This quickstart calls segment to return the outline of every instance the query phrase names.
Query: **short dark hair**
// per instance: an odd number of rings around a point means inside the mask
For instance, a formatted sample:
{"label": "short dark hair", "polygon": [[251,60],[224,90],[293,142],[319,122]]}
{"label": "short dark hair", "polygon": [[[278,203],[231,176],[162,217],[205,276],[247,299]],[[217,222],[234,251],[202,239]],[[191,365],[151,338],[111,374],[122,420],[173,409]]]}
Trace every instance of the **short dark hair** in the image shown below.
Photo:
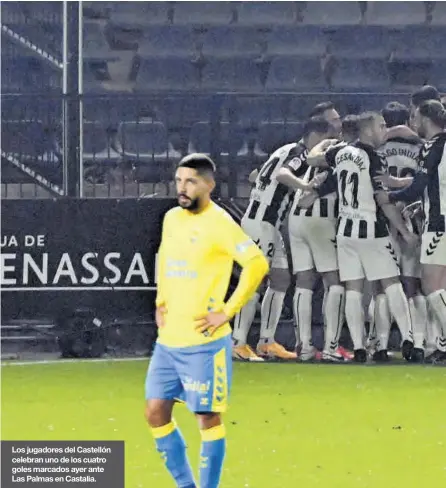
{"label": "short dark hair", "polygon": [[419,111],[421,115],[427,118],[432,121],[432,123],[442,128],[446,128],[446,110],[440,101],[434,100],[429,100],[422,103],[419,107]]}
{"label": "short dark hair", "polygon": [[358,134],[358,115],[354,114],[347,114],[342,120],[342,131],[344,134],[348,134],[356,137]]}
{"label": "short dark hair", "polygon": [[410,112],[407,106],[397,101],[393,101],[388,103],[382,111],[382,115],[386,123],[387,127],[392,127],[400,125],[405,125],[409,120]]}
{"label": "short dark hair", "polygon": [[425,85],[419,89],[414,92],[411,96],[411,102],[415,107],[419,107],[423,102],[430,100],[440,100],[440,96],[437,88],[431,85]]}
{"label": "short dark hair", "polygon": [[368,125],[374,121],[379,117],[383,117],[382,116],[379,112],[370,111],[366,111],[358,115],[357,121],[358,127],[358,131],[362,130],[364,127]]}
{"label": "short dark hair", "polygon": [[325,102],[322,102],[314,106],[312,110],[310,111],[309,115],[310,119],[311,117],[320,116],[324,114],[327,110],[331,110],[335,109],[335,106],[333,102],[329,101]]}
{"label": "short dark hair", "polygon": [[178,165],[178,168],[183,167],[195,169],[200,176],[211,176],[213,177],[216,171],[216,166],[210,157],[205,154],[201,153],[192,153],[182,158]]}
{"label": "short dark hair", "polygon": [[308,137],[311,133],[326,134],[330,129],[331,125],[321,116],[312,117],[305,122],[303,129],[303,137]]}

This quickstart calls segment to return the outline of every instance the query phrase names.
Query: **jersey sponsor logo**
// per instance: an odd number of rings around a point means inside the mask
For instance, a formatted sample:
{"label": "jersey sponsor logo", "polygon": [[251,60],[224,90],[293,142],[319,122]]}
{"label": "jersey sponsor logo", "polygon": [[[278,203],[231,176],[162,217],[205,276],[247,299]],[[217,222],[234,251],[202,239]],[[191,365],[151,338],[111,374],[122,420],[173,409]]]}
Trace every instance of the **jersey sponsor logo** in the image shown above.
{"label": "jersey sponsor logo", "polygon": [[298,156],[293,158],[287,163],[290,167],[296,171],[300,168],[303,163],[305,162],[307,155],[306,150],[305,152]]}
{"label": "jersey sponsor logo", "polygon": [[181,260],[167,259],[166,266],[167,267],[165,275],[168,278],[176,278],[197,279],[198,275],[197,271],[188,267],[189,265],[186,260]]}
{"label": "jersey sponsor logo", "polygon": [[183,382],[183,387],[185,391],[196,392],[203,395],[208,393],[210,389],[211,385],[210,381],[208,381],[204,383],[194,379],[190,377],[186,377],[184,383]]}
{"label": "jersey sponsor logo", "polygon": [[242,243],[237,244],[236,246],[236,250],[238,253],[242,253],[246,252],[249,248],[250,247],[255,245],[253,241],[251,240],[249,240]]}

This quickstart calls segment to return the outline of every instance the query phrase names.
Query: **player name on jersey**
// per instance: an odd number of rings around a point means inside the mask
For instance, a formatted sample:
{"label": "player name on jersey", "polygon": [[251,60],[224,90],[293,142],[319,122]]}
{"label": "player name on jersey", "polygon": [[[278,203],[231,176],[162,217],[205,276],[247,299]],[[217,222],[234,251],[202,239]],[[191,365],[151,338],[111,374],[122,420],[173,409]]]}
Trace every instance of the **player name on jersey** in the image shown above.
{"label": "player name on jersey", "polygon": [[375,201],[374,192],[382,188],[380,184],[375,182],[373,178],[385,167],[385,162],[372,147],[359,141],[352,144],[341,146],[336,146],[331,150],[327,151],[327,161],[331,167],[335,169],[338,182],[339,214],[338,225],[338,236],[362,239],[384,237],[388,235],[388,231],[384,215]]}
{"label": "player name on jersey", "polygon": [[379,154],[386,159],[386,164],[390,175],[400,178],[410,176],[414,176],[418,169],[418,161],[421,145],[420,143],[413,139],[397,138],[391,138],[378,150]]}
{"label": "player name on jersey", "polygon": [[[411,138],[410,139],[398,137],[389,139],[378,151],[381,156],[385,158],[388,172],[391,176],[399,178],[409,177],[413,177],[418,170],[420,148],[421,144],[417,139]],[[420,216],[419,215],[406,220],[407,227],[412,232],[418,233],[418,228],[422,226]],[[398,231],[391,226],[393,235],[398,235]]]}

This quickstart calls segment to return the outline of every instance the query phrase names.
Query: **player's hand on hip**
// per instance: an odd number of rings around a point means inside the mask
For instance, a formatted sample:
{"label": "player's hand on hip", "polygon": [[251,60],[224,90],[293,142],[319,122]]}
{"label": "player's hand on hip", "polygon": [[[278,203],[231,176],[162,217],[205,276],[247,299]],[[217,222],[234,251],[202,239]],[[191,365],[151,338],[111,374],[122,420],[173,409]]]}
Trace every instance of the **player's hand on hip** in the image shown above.
{"label": "player's hand on hip", "polygon": [[213,335],[214,332],[228,322],[229,322],[229,317],[223,312],[210,312],[206,315],[195,318],[196,322],[195,330],[200,333],[207,335]]}
{"label": "player's hand on hip", "polygon": [[164,315],[166,314],[167,310],[167,308],[163,305],[161,306],[156,308],[155,318],[157,327],[160,328],[164,327],[165,324],[164,319]]}

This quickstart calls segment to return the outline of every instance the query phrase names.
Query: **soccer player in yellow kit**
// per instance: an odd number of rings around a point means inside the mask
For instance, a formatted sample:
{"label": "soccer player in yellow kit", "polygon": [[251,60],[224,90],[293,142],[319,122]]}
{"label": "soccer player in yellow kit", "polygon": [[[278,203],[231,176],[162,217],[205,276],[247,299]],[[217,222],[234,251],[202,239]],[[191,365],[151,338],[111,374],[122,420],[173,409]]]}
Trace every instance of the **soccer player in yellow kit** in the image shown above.
{"label": "soccer player in yellow kit", "polygon": [[[268,264],[262,252],[225,211],[213,202],[210,197],[215,185],[215,166],[212,160],[204,154],[191,154],[182,159],[176,171],[176,183],[179,206],[169,211],[164,218],[161,244],[158,259],[158,292],[156,300],[156,320],[159,330],[158,340],[148,369],[146,381],[146,418],[166,466],[179,488],[197,488],[186,454],[186,444],[172,417],[174,402],[181,399],[197,417],[202,439],[200,462],[200,488],[215,488],[219,485],[225,452],[225,430],[221,417],[227,406],[232,374],[231,355],[232,350],[230,321],[250,299],[268,272]],[[224,303],[234,260],[243,268],[237,288],[228,301]]]}

